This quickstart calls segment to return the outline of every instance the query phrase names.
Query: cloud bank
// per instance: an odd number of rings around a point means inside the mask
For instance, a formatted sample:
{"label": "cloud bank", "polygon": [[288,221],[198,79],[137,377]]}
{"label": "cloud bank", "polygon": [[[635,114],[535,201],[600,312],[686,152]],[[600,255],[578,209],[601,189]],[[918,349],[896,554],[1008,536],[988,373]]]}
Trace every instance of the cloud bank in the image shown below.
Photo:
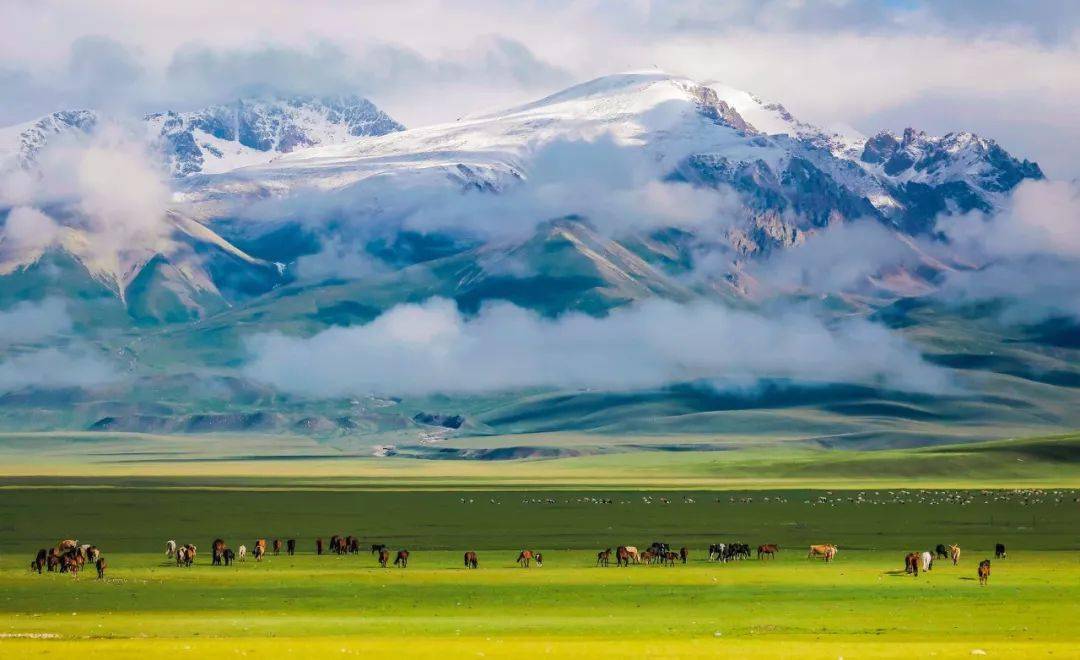
{"label": "cloud bank", "polygon": [[946,373],[924,362],[916,349],[883,327],[861,320],[849,320],[830,327],[811,315],[790,310],[772,318],[705,302],[683,305],[657,300],[614,311],[604,319],[573,313],[551,320],[505,302],[485,305],[475,317],[465,317],[450,300],[434,298],[420,304],[405,304],[392,308],[365,326],[332,328],[308,338],[263,333],[249,338],[248,345],[252,358],[244,371],[249,377],[287,391],[310,396],[340,396],[376,392],[403,394],[462,393],[537,388],[601,388],[611,390],[654,388],[677,382],[709,381],[720,387],[753,385],[762,379],[786,379],[806,383],[859,383],[890,389],[941,392],[951,387]]}

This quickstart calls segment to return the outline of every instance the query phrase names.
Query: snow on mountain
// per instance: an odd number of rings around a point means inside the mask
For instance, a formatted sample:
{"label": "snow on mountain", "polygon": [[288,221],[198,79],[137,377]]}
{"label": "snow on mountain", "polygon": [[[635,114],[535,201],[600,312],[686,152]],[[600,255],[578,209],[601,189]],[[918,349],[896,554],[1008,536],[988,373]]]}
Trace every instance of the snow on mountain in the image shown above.
{"label": "snow on mountain", "polygon": [[173,175],[182,176],[200,172],[217,173],[245,166],[269,162],[277,155],[308,147],[335,144],[366,136],[375,136],[397,131],[404,128],[369,101],[353,94],[333,97],[298,96],[285,99],[242,99],[230,104],[212,106],[193,112],[169,112],[153,114],[146,117],[151,139],[161,144]]}
{"label": "snow on mountain", "polygon": [[54,137],[68,134],[90,133],[97,125],[99,120],[97,113],[91,110],[66,110],[53,113],[32,121],[3,128],[0,128],[0,173],[15,168],[31,168],[40,152]]}
{"label": "snow on mountain", "polygon": [[556,140],[594,140],[605,135],[624,146],[637,148],[674,179],[702,186],[735,188],[745,198],[751,219],[765,213],[792,218],[806,227],[823,226],[835,220],[869,216],[913,234],[931,231],[937,213],[991,207],[1023,178],[1041,178],[1037,164],[1016,160],[991,141],[965,133],[936,138],[909,130],[901,140],[883,133],[869,140],[862,135],[830,133],[797,119],[781,105],[720,84],[706,84],[660,72],[611,75],[575,86],[539,100],[498,112],[467,117],[452,123],[395,132],[363,140],[295,150],[268,163],[185,180],[177,198],[196,206],[213,201],[206,215],[216,213],[222,202],[288,195],[297,189],[377,191],[383,199],[397,191],[409,197],[434,185],[498,192],[530,178],[530,157]]}

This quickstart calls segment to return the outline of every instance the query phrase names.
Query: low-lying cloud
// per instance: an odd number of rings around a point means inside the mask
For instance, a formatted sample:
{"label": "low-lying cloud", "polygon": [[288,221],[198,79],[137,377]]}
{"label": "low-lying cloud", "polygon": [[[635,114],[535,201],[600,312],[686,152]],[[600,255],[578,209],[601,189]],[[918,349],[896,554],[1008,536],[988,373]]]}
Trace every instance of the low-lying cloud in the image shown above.
{"label": "low-lying cloud", "polygon": [[989,216],[973,214],[940,218],[937,227],[959,253],[976,265],[976,269],[949,273],[937,294],[945,300],[961,303],[999,301],[1005,304],[1002,319],[1007,322],[1037,321],[1047,317],[1063,315],[1080,319],[1080,227],[1080,188],[1077,184],[1059,181],[1027,181],[1017,187],[1001,212]]}
{"label": "low-lying cloud", "polygon": [[340,396],[372,392],[412,394],[488,392],[529,388],[595,388],[626,390],[659,387],[677,382],[709,381],[720,387],[752,385],[763,379],[785,379],[805,383],[859,383],[888,389],[943,392],[951,387],[948,373],[926,363],[915,348],[885,328],[863,320],[847,320],[830,327],[813,316],[793,310],[770,317],[704,302],[686,305],[657,300],[617,310],[602,319],[572,312],[551,320],[508,303],[486,304],[474,318],[463,315],[451,300],[433,298],[421,304],[405,304],[392,308],[366,326],[332,328],[308,338],[271,334],[254,335],[247,343],[252,358],[244,371],[250,377],[287,391],[310,396]]}

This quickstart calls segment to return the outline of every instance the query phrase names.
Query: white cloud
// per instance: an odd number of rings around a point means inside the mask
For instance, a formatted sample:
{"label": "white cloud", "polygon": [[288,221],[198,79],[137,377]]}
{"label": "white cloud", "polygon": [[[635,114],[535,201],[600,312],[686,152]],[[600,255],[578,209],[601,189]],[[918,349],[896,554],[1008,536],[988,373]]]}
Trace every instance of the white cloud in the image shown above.
{"label": "white cloud", "polygon": [[0,345],[37,341],[68,333],[71,329],[72,325],[64,300],[50,298],[38,303],[26,301],[18,303],[6,310],[0,310]]}
{"label": "white cloud", "polygon": [[307,339],[275,334],[255,335],[247,343],[253,357],[244,372],[250,377],[305,396],[333,396],[372,392],[412,394],[478,392],[537,387],[594,387],[616,390],[658,387],[675,382],[707,380],[722,387],[752,385],[761,379],[786,379],[809,383],[852,382],[903,390],[942,391],[951,387],[946,373],[923,362],[917,350],[883,327],[860,320],[846,321],[832,327],[807,314],[791,310],[772,318],[708,303],[681,305],[664,301],[650,301],[597,318],[573,313],[551,320],[505,302],[484,306],[475,318],[464,317],[450,300],[433,298],[422,304],[401,304],[364,326],[329,329]]}
{"label": "white cloud", "polygon": [[72,349],[47,348],[26,353],[4,355],[0,360],[0,392],[8,392],[28,388],[88,387],[115,381],[119,376],[110,365],[100,358],[84,350]]}

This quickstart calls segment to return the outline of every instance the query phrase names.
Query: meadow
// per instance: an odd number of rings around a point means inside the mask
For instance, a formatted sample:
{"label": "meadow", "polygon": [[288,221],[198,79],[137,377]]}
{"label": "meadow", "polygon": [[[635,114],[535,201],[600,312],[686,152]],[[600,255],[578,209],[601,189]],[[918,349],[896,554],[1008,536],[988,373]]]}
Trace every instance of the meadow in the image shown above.
{"label": "meadow", "polygon": [[[385,654],[408,657],[495,657],[544,655],[594,657],[699,657],[704,655],[818,657],[970,657],[975,650],[997,657],[1076,657],[1080,634],[1074,623],[1080,615],[1080,491],[1068,488],[1031,490],[919,489],[661,489],[452,486],[432,484],[418,490],[386,483],[353,485],[268,476],[229,480],[205,477],[92,478],[73,481],[23,477],[0,480],[0,655],[13,658],[77,653],[80,657],[213,657],[243,655],[301,657]],[[35,550],[69,536],[98,544],[109,560],[107,579],[31,574],[26,567]],[[625,543],[645,546],[655,539],[690,548],[687,565],[596,568],[596,550]],[[378,542],[413,552],[408,569],[381,568],[366,550],[354,556],[314,556],[314,539],[337,533],[358,535],[364,545]],[[209,566],[209,542],[219,535],[234,548],[261,538],[297,538],[299,553],[221,567]],[[780,543],[776,561],[708,562],[705,555],[709,542]],[[943,560],[917,578],[902,573],[902,556],[909,550],[929,549],[938,543],[959,543],[964,550],[959,567]],[[179,568],[164,559],[163,543],[170,538],[199,545],[201,555],[192,569]],[[995,561],[989,586],[979,587],[974,568],[1000,542],[1008,545],[1009,558]],[[841,549],[833,564],[805,558],[808,543],[835,542]],[[513,561],[523,546],[544,552],[543,568],[519,569]],[[462,567],[462,551],[477,550],[481,567],[473,572]]]}

